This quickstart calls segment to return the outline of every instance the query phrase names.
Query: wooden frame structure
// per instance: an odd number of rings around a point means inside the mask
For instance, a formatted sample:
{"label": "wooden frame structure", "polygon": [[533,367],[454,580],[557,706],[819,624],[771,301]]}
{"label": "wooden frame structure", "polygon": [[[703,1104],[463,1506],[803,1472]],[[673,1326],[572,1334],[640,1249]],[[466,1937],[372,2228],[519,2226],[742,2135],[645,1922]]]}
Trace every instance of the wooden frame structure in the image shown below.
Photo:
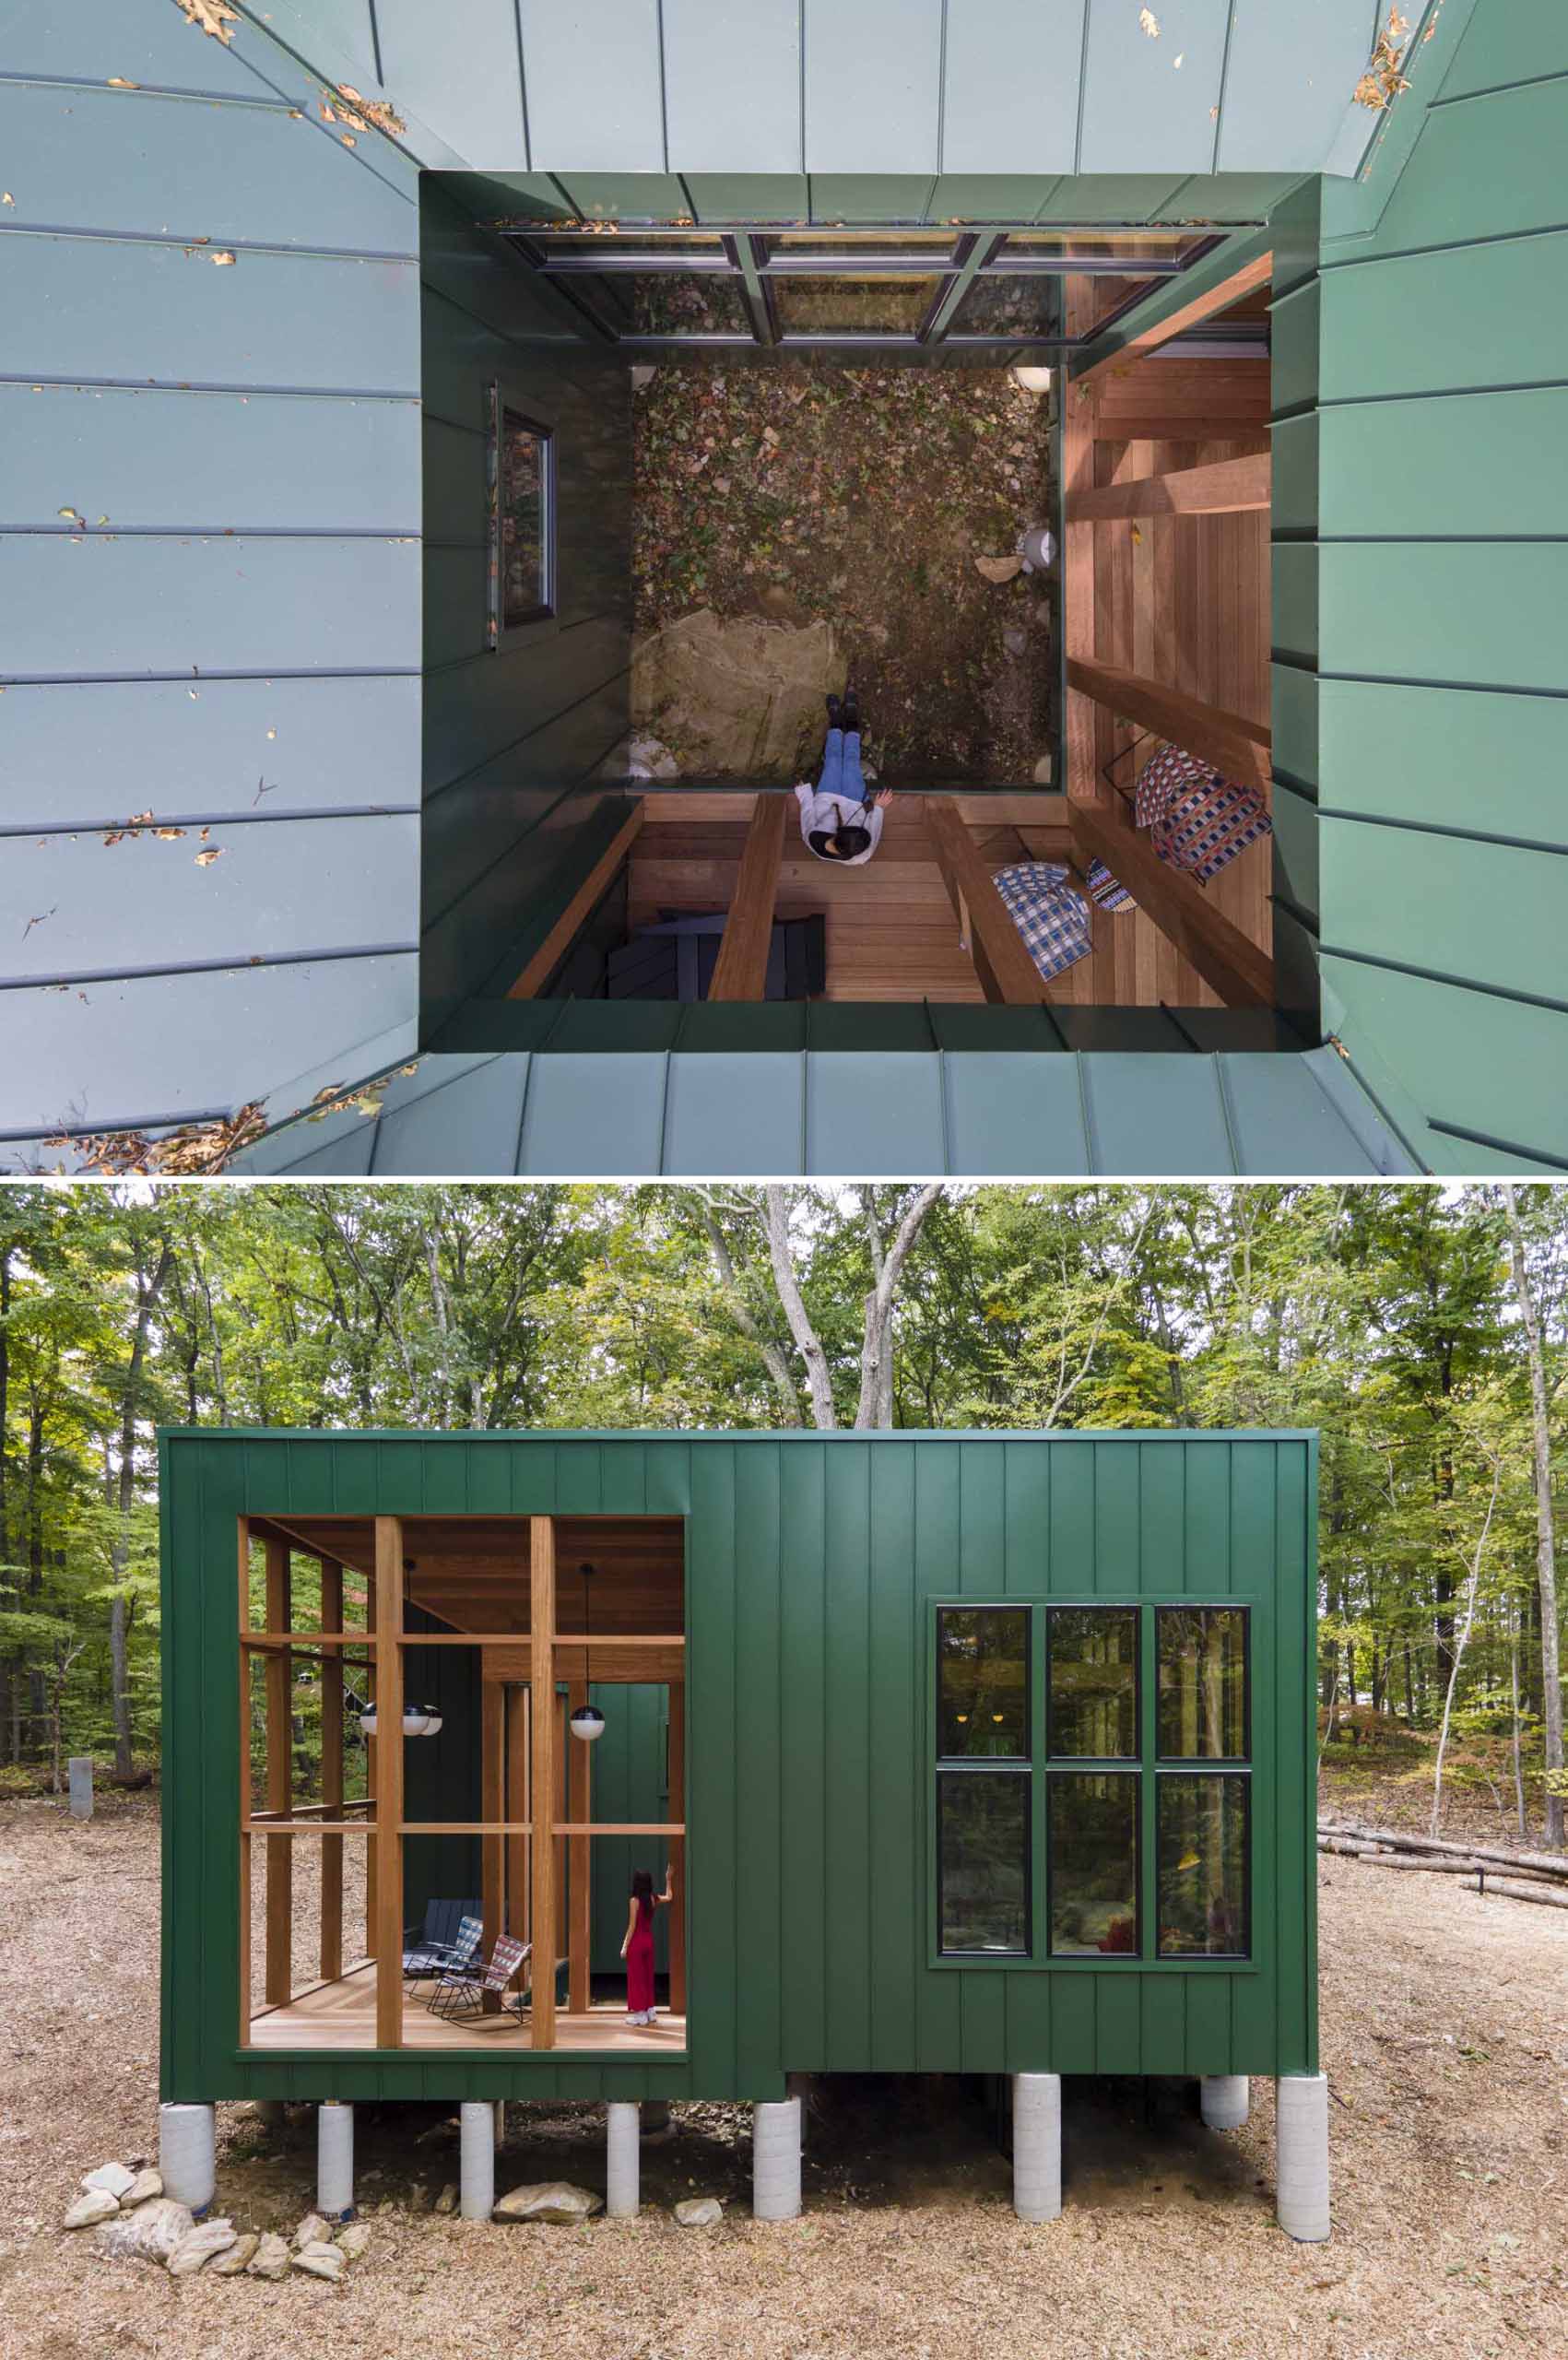
{"label": "wooden frame structure", "polygon": [[[404,2047],[404,1839],[455,1835],[478,1837],[485,1953],[504,1930],[533,1944],[528,2045],[539,2051],[557,2047],[557,1971],[567,1967],[570,2013],[585,2015],[591,2004],[591,1844],[595,1837],[665,1836],[682,1897],[670,1920],[669,2008],[676,2018],[686,2014],[685,1862],[685,1638],[682,1633],[610,1633],[602,1641],[558,1628],[556,1517],[508,1518],[528,1533],[528,1631],[407,1630],[405,1611],[410,1568],[403,1519],[377,1515],[364,1631],[344,1629],[344,1562],[320,1551],[318,1542],[265,1516],[239,1520],[240,1860],[240,2047],[250,2047],[252,2022],[301,1998],[294,1987],[292,1843],[310,1837],[322,1842],[320,1976],[311,1991],[343,1981],[344,1837],[367,1839],[366,1953],[349,1971],[373,1966],[376,2049]],[[480,1817],[477,1820],[414,1821],[405,1812],[405,1653],[438,1646],[478,1651]],[[669,1689],[669,1820],[645,1823],[595,1823],[592,1817],[592,1745],[569,1739],[569,1711],[588,1699],[590,1669],[595,1686],[653,1681]],[[322,1664],[322,1802],[295,1803],[291,1770],[292,1688],[297,1657]],[[367,1795],[344,1800],[345,1667],[365,1671],[377,1713],[374,1735],[367,1748]],[[323,1575],[320,1629],[293,1629],[293,1551],[318,1554]],[[251,1932],[253,1847],[261,1840],[265,1868],[262,2010],[253,2006]],[[264,1664],[265,1805],[257,1810],[252,1797],[253,1663]],[[252,1550],[260,1541],[265,1567],[265,1627],[252,1623]],[[499,2012],[500,1997],[487,1994],[486,2012]]]}

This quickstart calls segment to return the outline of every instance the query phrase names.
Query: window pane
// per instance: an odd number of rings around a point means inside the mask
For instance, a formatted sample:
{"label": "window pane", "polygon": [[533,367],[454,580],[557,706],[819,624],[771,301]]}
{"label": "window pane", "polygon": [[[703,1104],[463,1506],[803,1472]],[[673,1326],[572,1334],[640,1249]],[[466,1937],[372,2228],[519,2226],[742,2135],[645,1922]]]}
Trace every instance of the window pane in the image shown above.
{"label": "window pane", "polygon": [[1052,1774],[1049,1779],[1049,1841],[1050,1950],[1053,1956],[1137,1953],[1138,1949],[1138,1837],[1139,1776],[1134,1773],[1079,1774]]}
{"label": "window pane", "polygon": [[1246,1755],[1246,1614],[1237,1608],[1158,1609],[1158,1749],[1161,1757],[1183,1759],[1244,1759]]}
{"label": "window pane", "polygon": [[1054,276],[1008,277],[986,274],[973,281],[960,304],[952,324],[952,332],[1006,336],[1055,336],[1060,312],[1059,282]]}
{"label": "window pane", "polygon": [[852,276],[773,276],[769,279],[780,328],[784,334],[878,333],[914,336],[925,319],[939,283],[937,277],[923,275],[858,274]]}
{"label": "window pane", "polygon": [[498,604],[501,629],[507,630],[540,612],[548,604],[546,509],[546,476],[548,439],[504,402],[500,405],[497,451],[495,455]]}
{"label": "window pane", "polygon": [[1194,243],[1190,232],[1181,230],[1166,231],[1149,229],[1132,229],[1118,231],[1065,232],[1060,230],[1010,232],[1002,252],[1035,255],[1060,255],[1064,260],[1138,257],[1146,256],[1168,260]]}
{"label": "window pane", "polygon": [[944,1757],[1027,1758],[1028,1751],[1028,1615],[1024,1610],[986,1608],[938,1611],[938,1752]]}
{"label": "window pane", "polygon": [[1114,1758],[1138,1754],[1137,1667],[1139,1611],[1135,1608],[1050,1609],[1048,1623],[1048,1751],[1053,1757]]}
{"label": "window pane", "polygon": [[1025,1955],[1029,1948],[1029,1892],[1030,1781],[1025,1774],[958,1773],[938,1775],[939,1947],[942,1951]]}
{"label": "window pane", "polygon": [[590,253],[597,246],[619,254],[720,253],[723,245],[719,234],[693,230],[623,230],[606,224],[599,228],[536,237],[540,250],[552,254]]}
{"label": "window pane", "polygon": [[888,255],[947,255],[955,244],[955,233],[949,228],[924,232],[891,231],[870,226],[782,232],[768,238],[768,254],[835,253],[865,247]]}
{"label": "window pane", "polygon": [[634,275],[613,285],[631,313],[623,330],[624,334],[669,336],[717,334],[750,336],[752,331],[740,281],[733,277],[706,273],[678,274]]}
{"label": "window pane", "polygon": [[1158,1852],[1159,1948],[1161,1955],[1247,1955],[1250,1948],[1247,1882],[1247,1837],[1250,1779],[1235,1774],[1161,1774],[1158,1782]]}

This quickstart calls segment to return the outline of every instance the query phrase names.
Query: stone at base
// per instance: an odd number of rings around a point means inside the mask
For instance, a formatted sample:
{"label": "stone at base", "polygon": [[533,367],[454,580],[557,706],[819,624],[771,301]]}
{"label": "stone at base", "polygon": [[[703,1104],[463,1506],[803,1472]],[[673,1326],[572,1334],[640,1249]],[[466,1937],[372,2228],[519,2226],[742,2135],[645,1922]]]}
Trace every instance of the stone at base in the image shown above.
{"label": "stone at base", "polygon": [[274,2233],[266,2233],[262,2236],[256,2251],[247,2265],[247,2273],[267,2280],[280,2280],[287,2274],[289,2260],[289,2248],[282,2236]]}
{"label": "stone at base", "polygon": [[360,2258],[370,2246],[371,2233],[368,2225],[360,2221],[348,2225],[339,2232],[335,2241],[338,2248],[350,2262]]}
{"label": "stone at base", "polygon": [[121,2201],[134,2184],[136,2176],[119,2162],[110,2162],[83,2176],[79,2184],[84,2192],[101,2190]]}
{"label": "stone at base", "polygon": [[720,2224],[723,2219],[723,2208],[719,2201],[711,2197],[678,2201],[674,2208],[674,2219],[682,2227],[705,2227]]}
{"label": "stone at base", "polygon": [[1052,784],[1054,773],[1053,759],[1049,754],[1040,758],[1035,763],[1032,775],[1034,785],[1048,786]]}
{"label": "stone at base", "polygon": [[118,2200],[105,2189],[93,2189],[78,2197],[70,2207],[64,2218],[63,2226],[67,2229],[76,2229],[96,2225],[120,2211]]}
{"label": "stone at base", "polygon": [[566,2225],[579,2224],[603,2210],[603,2199],[596,2193],[561,2182],[524,2185],[512,2190],[493,2204],[492,2218],[503,2221],[534,2221]]}
{"label": "stone at base", "polygon": [[147,2166],[138,2171],[120,2200],[123,2210],[129,2210],[151,2200],[163,2197],[164,2189],[161,2175],[155,2167]]}
{"label": "stone at base", "polygon": [[171,2199],[157,2197],[127,2212],[123,2208],[115,2217],[104,2221],[94,2235],[93,2250],[109,2259],[143,2259],[164,2263],[172,2248],[195,2226],[190,2208]]}
{"label": "stone at base", "polygon": [[335,2282],[341,2276],[347,2266],[346,2257],[336,2245],[323,2241],[313,2241],[293,2254],[290,2263],[292,2269]]}
{"label": "stone at base", "polygon": [[296,2250],[302,2250],[311,2244],[325,2242],[328,2236],[328,2224],[317,2211],[305,2215],[294,2234],[293,2242]]}
{"label": "stone at base", "polygon": [[179,2240],[168,2256],[166,2266],[171,2275],[181,2276],[198,2272],[212,2257],[231,2248],[238,2240],[230,2219],[219,2218],[200,2223]]}
{"label": "stone at base", "polygon": [[215,2277],[237,2276],[245,2271],[258,2249],[261,2240],[258,2233],[243,2233],[237,2239],[234,2245],[223,2252],[211,2263],[208,2274]]}
{"label": "stone at base", "polygon": [[456,2183],[446,2183],[441,2190],[432,2208],[437,2214],[449,2215],[456,2211],[459,2199],[459,2192]]}

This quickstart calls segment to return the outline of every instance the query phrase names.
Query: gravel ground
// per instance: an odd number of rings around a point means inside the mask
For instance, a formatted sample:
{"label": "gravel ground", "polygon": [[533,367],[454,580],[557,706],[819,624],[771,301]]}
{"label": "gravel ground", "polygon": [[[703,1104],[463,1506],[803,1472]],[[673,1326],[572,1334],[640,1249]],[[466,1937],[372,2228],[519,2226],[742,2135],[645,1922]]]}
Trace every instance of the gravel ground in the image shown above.
{"label": "gravel ground", "polygon": [[[1059,2351],[1092,2360],[1267,2360],[1285,2352],[1349,2360],[1568,2353],[1568,1920],[1558,1914],[1335,1858],[1322,1863],[1323,2030],[1331,2089],[1337,2235],[1327,2247],[1294,2247],[1272,2224],[1272,2092],[1256,2082],[1253,2122],[1239,2135],[1204,2133],[1180,2084],[1156,2085],[1146,2120],[1140,2084],[1067,2084],[1067,2211],[1051,2227],[1022,2229],[1007,2208],[1008,2176],[976,2100],[958,2085],[819,2084],[802,2222],[765,2227],[747,2217],[745,2117],[718,2106],[678,2110],[675,2134],[645,2148],[644,2199],[660,2206],[694,2190],[725,2194],[736,2209],[717,2232],[677,2231],[666,2212],[580,2230],[465,2225],[425,2210],[456,2172],[454,2132],[437,2107],[360,2112],[360,2189],[374,2243],[343,2283],[172,2281],[153,2268],[105,2263],[55,2225],[83,2168],[155,2146],[159,1858],[156,1803],[137,1797],[77,1827],[50,1803],[0,1805],[0,2346],[8,2360],[100,2360],[100,2354],[461,2356],[508,2346],[561,2360],[822,2355],[976,2360]],[[308,2207],[313,2183],[308,2115],[275,2146],[245,2108],[221,2109],[219,2204],[243,2226],[290,2224]],[[514,2115],[499,2179],[599,2176],[603,2154],[592,2118],[545,2108]]]}

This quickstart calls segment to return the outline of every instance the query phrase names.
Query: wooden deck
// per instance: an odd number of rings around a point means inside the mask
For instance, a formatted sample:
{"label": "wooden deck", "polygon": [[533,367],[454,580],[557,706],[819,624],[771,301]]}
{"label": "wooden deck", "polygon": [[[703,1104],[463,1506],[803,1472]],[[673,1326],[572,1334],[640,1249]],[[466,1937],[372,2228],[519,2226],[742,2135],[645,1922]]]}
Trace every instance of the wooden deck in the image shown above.
{"label": "wooden deck", "polygon": [[[249,2045],[253,2050],[363,2050],[376,2047],[376,1972],[373,1963],[363,1963],[336,1981],[310,1989],[288,2003],[253,2017]],[[622,2007],[602,2005],[579,2013],[557,2012],[555,2053],[636,2056],[639,2059],[683,2058],[686,2052],[686,2019],[661,2012],[650,2027],[630,2025]],[[431,2015],[423,1996],[407,1996],[403,2010],[403,2045],[410,2050],[496,2049],[530,2055],[531,2026],[513,2013],[467,2015],[452,2023]]]}

